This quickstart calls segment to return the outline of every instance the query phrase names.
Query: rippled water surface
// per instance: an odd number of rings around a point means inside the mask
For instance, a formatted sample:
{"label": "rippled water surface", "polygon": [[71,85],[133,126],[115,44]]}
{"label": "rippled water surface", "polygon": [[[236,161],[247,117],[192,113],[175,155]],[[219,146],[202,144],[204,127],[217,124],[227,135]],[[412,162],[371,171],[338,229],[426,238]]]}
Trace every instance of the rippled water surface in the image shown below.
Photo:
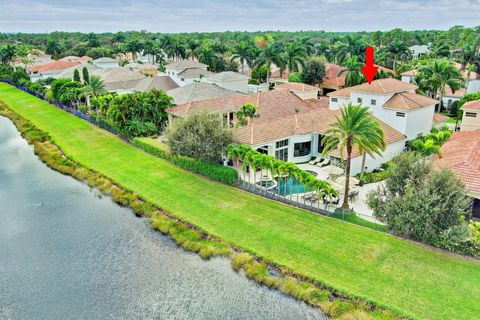
{"label": "rippled water surface", "polygon": [[320,312],[304,304],[277,292],[261,287],[232,271],[227,259],[220,258],[204,261],[196,255],[182,251],[167,238],[151,230],[145,220],[136,218],[129,210],[120,207],[71,178],[52,171],[39,161],[8,119],[0,116],[0,319],[215,319],[323,319]]}

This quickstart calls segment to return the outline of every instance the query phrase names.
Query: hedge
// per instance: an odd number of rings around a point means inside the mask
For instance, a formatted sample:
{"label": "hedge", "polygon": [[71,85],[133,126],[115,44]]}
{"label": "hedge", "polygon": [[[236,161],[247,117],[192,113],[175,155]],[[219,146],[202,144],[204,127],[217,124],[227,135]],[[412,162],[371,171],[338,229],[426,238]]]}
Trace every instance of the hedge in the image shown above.
{"label": "hedge", "polygon": [[157,146],[154,146],[135,137],[132,142],[132,143],[138,147],[151,154],[168,161],[184,169],[222,183],[229,185],[237,185],[238,181],[238,173],[235,169],[216,164],[203,161],[184,156],[172,154],[167,148],[163,149]]}

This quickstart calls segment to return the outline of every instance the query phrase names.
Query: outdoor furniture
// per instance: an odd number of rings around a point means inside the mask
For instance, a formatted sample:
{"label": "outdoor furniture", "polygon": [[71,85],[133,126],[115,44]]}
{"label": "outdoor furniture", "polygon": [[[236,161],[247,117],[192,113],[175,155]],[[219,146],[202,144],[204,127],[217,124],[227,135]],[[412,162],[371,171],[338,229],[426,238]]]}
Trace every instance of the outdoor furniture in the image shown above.
{"label": "outdoor furniture", "polygon": [[323,161],[323,158],[321,156],[317,156],[314,160],[309,161],[309,164],[316,165],[318,163]]}
{"label": "outdoor furniture", "polygon": [[322,167],[323,167],[329,164],[330,162],[330,160],[328,159],[322,159],[324,160],[316,164],[317,166]]}
{"label": "outdoor furniture", "polygon": [[[350,186],[357,185],[361,182],[356,178],[354,177],[350,177],[349,182]],[[343,185],[345,184],[345,179],[347,178],[343,175],[334,180],[336,182]]]}

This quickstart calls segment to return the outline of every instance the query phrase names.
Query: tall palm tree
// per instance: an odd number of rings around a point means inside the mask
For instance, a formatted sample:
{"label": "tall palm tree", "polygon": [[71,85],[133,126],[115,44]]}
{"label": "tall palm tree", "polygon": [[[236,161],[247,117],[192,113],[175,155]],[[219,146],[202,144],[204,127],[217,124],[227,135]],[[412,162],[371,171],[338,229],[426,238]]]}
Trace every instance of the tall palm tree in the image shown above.
{"label": "tall palm tree", "polygon": [[305,67],[305,60],[308,55],[306,51],[299,42],[290,42],[286,47],[285,54],[285,58],[289,72],[295,71],[299,71],[300,69]]}
{"label": "tall palm tree", "polygon": [[256,113],[258,108],[254,105],[250,103],[245,103],[247,104],[242,105],[240,109],[236,114],[237,120],[237,125],[241,127],[246,126],[251,123],[251,120],[260,116]]}
{"label": "tall palm tree", "polygon": [[12,62],[16,59],[17,53],[16,47],[10,44],[8,44],[0,48],[0,62],[3,64],[8,64]]}
{"label": "tall palm tree", "polygon": [[345,151],[347,155],[345,173],[346,174],[344,196],[342,207],[344,209],[349,209],[349,190],[351,166],[351,160],[353,148],[357,148],[365,152],[370,156],[381,155],[381,152],[385,150],[386,145],[384,139],[384,133],[379,123],[373,119],[370,115],[368,107],[363,107],[360,105],[353,105],[351,103],[341,109],[341,114],[332,125],[325,133],[322,143],[324,147],[323,155],[333,149],[338,148],[342,158]]}
{"label": "tall palm tree", "polygon": [[267,68],[267,84],[269,83],[269,79],[271,71],[271,65],[273,64],[277,65],[280,69],[283,64],[282,58],[279,51],[278,52],[278,47],[274,46],[273,43],[268,43],[261,51],[259,56],[256,62],[257,66],[261,66],[265,65]]}
{"label": "tall palm tree", "polygon": [[136,61],[138,53],[143,49],[143,44],[137,39],[132,39],[125,44],[125,51],[132,54],[132,58],[134,62]]}
{"label": "tall palm tree", "polygon": [[232,61],[239,60],[241,65],[241,71],[243,75],[244,73],[244,65],[246,64],[250,67],[253,61],[253,51],[252,46],[248,43],[244,41],[241,41],[235,48],[231,59]]}
{"label": "tall palm tree", "polygon": [[48,40],[45,52],[54,56],[55,56],[61,53],[63,49],[61,45],[57,42],[53,40]]}
{"label": "tall palm tree", "polygon": [[364,81],[364,77],[363,77],[361,68],[363,64],[357,60],[357,57],[350,57],[352,58],[348,59],[345,65],[345,68],[341,70],[340,71],[337,76],[340,76],[346,73],[345,82],[345,86],[347,87],[354,86],[360,84]]}
{"label": "tall palm tree", "polygon": [[464,84],[464,80],[462,75],[458,69],[447,59],[437,59],[430,64],[421,68],[420,70],[420,74],[422,85],[429,89],[434,94],[439,95],[439,107],[438,112],[441,111],[442,100],[447,86],[453,91],[460,89]]}
{"label": "tall palm tree", "polygon": [[410,51],[407,46],[403,41],[399,40],[393,40],[387,47],[387,51],[391,54],[393,62],[393,70],[394,68],[395,70],[397,61],[400,60],[404,61],[408,56],[410,53]]}
{"label": "tall palm tree", "polygon": [[187,42],[187,46],[188,52],[187,56],[191,58],[193,60],[198,59],[198,52],[200,47],[200,43],[199,42],[194,40],[191,40]]}
{"label": "tall palm tree", "polygon": [[107,91],[106,90],[103,82],[99,76],[90,76],[89,80],[82,89],[82,96],[87,98],[87,105],[90,105],[90,97],[93,96],[95,97],[106,93]]}
{"label": "tall palm tree", "polygon": [[158,53],[159,49],[159,45],[156,43],[152,41],[146,41],[144,45],[143,46],[143,54],[147,55],[148,57],[148,61],[149,63],[151,58],[152,59],[152,63],[155,63],[155,57]]}

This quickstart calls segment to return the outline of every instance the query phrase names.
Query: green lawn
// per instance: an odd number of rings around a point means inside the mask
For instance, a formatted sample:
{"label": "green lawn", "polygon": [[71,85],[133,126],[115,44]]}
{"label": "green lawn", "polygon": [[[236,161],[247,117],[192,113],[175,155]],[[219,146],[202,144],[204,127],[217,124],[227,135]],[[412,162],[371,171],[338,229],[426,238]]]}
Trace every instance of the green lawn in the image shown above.
{"label": "green lawn", "polygon": [[227,186],[210,181],[184,171],[166,162],[127,144],[114,136],[11,86],[0,83],[0,99],[22,116],[49,133],[64,152],[85,166],[103,173],[161,207],[221,238],[271,261],[288,267],[299,273],[324,282],[336,288],[368,298],[426,319],[476,319],[480,313],[480,263],[424,248],[420,245],[334,219],[321,216],[258,197]]}

